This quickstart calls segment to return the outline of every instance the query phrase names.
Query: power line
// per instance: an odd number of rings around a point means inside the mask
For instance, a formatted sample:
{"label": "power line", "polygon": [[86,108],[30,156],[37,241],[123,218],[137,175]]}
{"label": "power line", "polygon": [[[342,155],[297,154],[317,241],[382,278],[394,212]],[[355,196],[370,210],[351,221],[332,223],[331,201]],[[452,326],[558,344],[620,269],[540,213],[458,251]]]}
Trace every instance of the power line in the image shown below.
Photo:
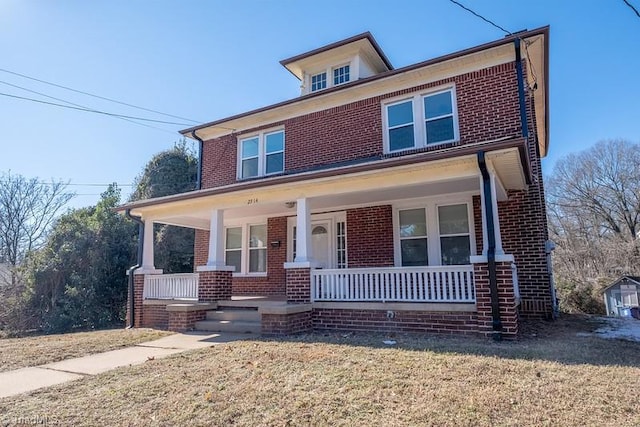
{"label": "power line", "polygon": [[[0,81],[0,83],[16,88],[45,97],[51,99],[66,103],[73,106],[80,107],[84,109],[90,109],[83,105],[74,103],[60,98],[55,97],[36,91],[3,81]],[[123,117],[113,117],[115,118],[129,122],[138,125],[161,131],[170,134],[175,135],[175,132],[173,132],[154,126],[144,123],[140,123],[130,119]]]}
{"label": "power line", "polygon": [[513,34],[501,26],[479,14],[465,6],[455,0],[449,0],[451,3],[455,4],[465,10],[469,12],[475,16],[481,19],[504,32],[508,35],[512,35]]}
{"label": "power line", "polygon": [[640,12],[627,0],[623,0],[626,5],[634,11],[636,15],[640,18]]}
{"label": "power line", "polygon": [[195,123],[201,123],[201,121],[191,119],[170,114],[147,108],[138,106],[124,102],[83,91],[62,85],[50,82],[5,69],[0,68],[0,71],[49,85],[71,91],[96,98],[138,109],[162,115]]}
{"label": "power line", "polygon": [[174,122],[165,121],[139,117],[125,115],[113,113],[87,108],[60,104],[39,100],[33,98],[23,97],[6,93],[0,92],[0,95],[13,98],[25,100],[33,102],[65,108],[88,112],[110,116],[130,119],[156,123],[175,125],[184,126],[190,126],[189,124]]}

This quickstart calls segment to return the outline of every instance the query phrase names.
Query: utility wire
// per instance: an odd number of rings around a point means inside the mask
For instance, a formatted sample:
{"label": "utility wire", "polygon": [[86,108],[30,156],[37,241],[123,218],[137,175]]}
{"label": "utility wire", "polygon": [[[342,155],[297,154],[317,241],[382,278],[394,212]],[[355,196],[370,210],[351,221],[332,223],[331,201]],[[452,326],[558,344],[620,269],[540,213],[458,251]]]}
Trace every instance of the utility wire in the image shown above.
{"label": "utility wire", "polygon": [[[65,103],[71,105],[85,109],[90,109],[83,105],[78,104],[59,98],[55,97],[36,91],[6,82],[0,80],[0,83],[16,88],[45,97],[51,99]],[[138,125],[146,127],[167,133],[175,135],[175,132],[170,131],[154,126],[144,123],[137,122],[133,120],[123,117],[113,117],[115,118],[129,122]]]}
{"label": "utility wire", "polygon": [[488,19],[484,17],[472,10],[460,3],[455,0],[448,0],[452,3],[455,4],[465,10],[469,12],[475,16],[481,19],[504,32],[508,35],[512,35],[513,34],[501,26]]}
{"label": "utility wire", "polygon": [[162,115],[195,123],[202,123],[199,121],[166,113],[164,113],[159,111],[138,106],[110,98],[75,89],[65,86],[36,78],[12,71],[0,68],[0,71],[35,81],[56,87],[71,91],[96,98],[138,109]]}
{"label": "utility wire", "polygon": [[23,97],[6,93],[0,92],[0,95],[13,98],[25,100],[33,102],[65,108],[88,112],[105,115],[113,117],[117,117],[143,121],[157,123],[174,125],[185,126],[190,126],[190,124],[181,123],[177,122],[172,122],[139,117],[124,115],[113,113],[87,108],[60,104],[39,100],[33,98]]}
{"label": "utility wire", "polygon": [[627,0],[623,0],[626,5],[634,11],[636,15],[640,18],[640,12]]}

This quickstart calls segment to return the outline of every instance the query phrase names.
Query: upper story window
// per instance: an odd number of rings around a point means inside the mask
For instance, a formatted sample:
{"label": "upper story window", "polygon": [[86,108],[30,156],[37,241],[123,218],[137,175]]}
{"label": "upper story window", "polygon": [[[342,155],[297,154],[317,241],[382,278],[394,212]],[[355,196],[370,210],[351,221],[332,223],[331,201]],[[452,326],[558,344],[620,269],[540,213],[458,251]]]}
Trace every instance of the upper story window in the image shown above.
{"label": "upper story window", "polygon": [[410,97],[384,104],[383,111],[385,118],[385,151],[392,152],[423,147],[429,145],[456,141],[459,137],[458,132],[457,114],[454,88],[452,87],[435,92],[416,94]]}
{"label": "upper story window", "polygon": [[338,67],[333,69],[333,84],[334,86],[342,84],[350,81],[350,65],[343,65],[345,66]]}
{"label": "upper story window", "polygon": [[311,91],[313,92],[319,90],[325,89],[327,86],[327,74],[326,72],[322,72],[311,77]]}
{"label": "upper story window", "polygon": [[240,140],[239,147],[239,157],[238,178],[243,179],[279,173],[284,172],[284,130],[276,130],[278,131],[265,132],[246,138]]}

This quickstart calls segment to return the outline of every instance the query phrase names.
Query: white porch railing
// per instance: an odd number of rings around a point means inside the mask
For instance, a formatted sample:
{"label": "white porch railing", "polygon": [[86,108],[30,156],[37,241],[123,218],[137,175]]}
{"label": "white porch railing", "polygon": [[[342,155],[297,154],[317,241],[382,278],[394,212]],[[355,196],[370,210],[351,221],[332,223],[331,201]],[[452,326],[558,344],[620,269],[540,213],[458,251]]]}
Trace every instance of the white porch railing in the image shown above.
{"label": "white porch railing", "polygon": [[422,267],[391,267],[346,269],[312,270],[311,275],[311,294],[312,301],[377,301],[430,302],[471,303],[475,302],[475,289],[473,281],[473,267],[469,265],[462,266]]}
{"label": "white porch railing", "polygon": [[143,294],[143,299],[173,299],[194,300],[198,300],[198,291],[199,275],[196,273],[185,273],[182,274],[145,275]]}

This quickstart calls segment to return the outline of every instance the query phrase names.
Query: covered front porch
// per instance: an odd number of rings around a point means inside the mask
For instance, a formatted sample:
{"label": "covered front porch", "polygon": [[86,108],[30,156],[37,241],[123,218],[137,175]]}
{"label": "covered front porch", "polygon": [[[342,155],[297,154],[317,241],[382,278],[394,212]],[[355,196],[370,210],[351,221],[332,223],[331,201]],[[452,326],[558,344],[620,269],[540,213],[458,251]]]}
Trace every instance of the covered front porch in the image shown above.
{"label": "covered front porch", "polygon": [[[515,334],[517,327],[517,276],[513,256],[503,253],[498,213],[498,200],[507,200],[507,189],[522,189],[526,184],[526,174],[521,167],[520,152],[516,147],[486,153],[486,177],[480,169],[477,155],[411,163],[368,171],[354,171],[282,183],[276,178],[237,184],[221,189],[202,190],[189,198],[172,196],[161,202],[133,208],[132,214],[142,216],[145,226],[143,264],[136,274],[140,308],[163,301],[182,306],[208,304],[231,300],[241,296],[270,296],[278,302],[262,312],[264,333],[291,333],[303,328],[398,330],[477,333],[490,333],[495,327],[495,300],[500,301],[501,332]],[[187,274],[164,274],[154,266],[152,229],[155,222],[198,229],[196,248],[196,272]],[[282,325],[265,331],[264,319],[268,325]]]}

